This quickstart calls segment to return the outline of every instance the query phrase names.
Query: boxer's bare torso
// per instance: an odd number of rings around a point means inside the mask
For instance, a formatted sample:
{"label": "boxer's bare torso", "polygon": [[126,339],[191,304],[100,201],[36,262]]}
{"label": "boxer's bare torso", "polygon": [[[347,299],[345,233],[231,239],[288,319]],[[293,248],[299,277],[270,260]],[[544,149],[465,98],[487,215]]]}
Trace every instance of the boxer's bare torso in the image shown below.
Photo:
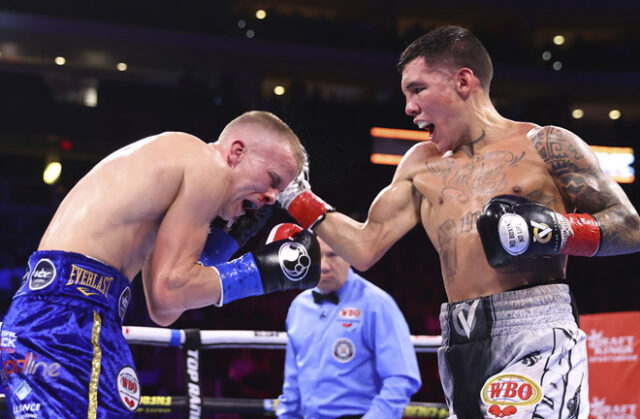
{"label": "boxer's bare torso", "polygon": [[140,273],[151,318],[160,325],[172,324],[185,310],[216,304],[221,301],[221,280],[217,270],[199,263],[209,232],[211,223],[217,216],[231,224],[245,213],[245,208],[257,209],[274,203],[278,194],[294,179],[303,162],[304,152],[295,133],[275,115],[261,111],[251,111],[241,115],[227,124],[215,142],[207,143],[192,135],[179,132],[168,132],[137,141],[116,151],[102,160],[77,183],[60,204],[41,240],[37,250],[53,250],[79,253],[99,260],[119,270],[131,281]]}
{"label": "boxer's bare torso", "polygon": [[504,268],[494,269],[488,265],[476,227],[476,221],[484,206],[491,197],[503,194],[520,195],[560,212],[566,212],[562,198],[552,178],[527,133],[537,127],[533,124],[508,122],[499,139],[487,135],[447,153],[441,154],[433,143],[425,142],[413,148],[404,170],[420,198],[420,220],[431,241],[439,254],[445,287],[450,301],[456,301],[488,295],[522,286],[564,278],[566,256],[538,258],[518,262]]}
{"label": "boxer's bare torso", "polygon": [[214,184],[226,182],[227,173],[221,156],[214,148],[195,137],[181,133],[168,133],[138,141],[115,152],[96,165],[66,196],[49,225],[40,243],[38,250],[54,249],[81,253],[98,259],[120,270],[131,280],[141,269],[146,258],[153,249],[160,224],[167,210],[176,199],[184,182],[185,168],[196,168],[202,181],[198,182],[196,176],[189,177],[193,188],[201,188],[201,194],[210,193],[206,208],[201,208],[213,219],[225,197],[214,194],[216,188]]}

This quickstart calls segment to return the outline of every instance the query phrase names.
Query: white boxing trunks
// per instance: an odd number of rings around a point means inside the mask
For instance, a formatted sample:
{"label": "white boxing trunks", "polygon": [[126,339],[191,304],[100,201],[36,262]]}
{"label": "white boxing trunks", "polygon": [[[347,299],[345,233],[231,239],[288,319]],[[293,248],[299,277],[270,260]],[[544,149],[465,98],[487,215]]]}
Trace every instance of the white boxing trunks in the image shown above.
{"label": "white boxing trunks", "polygon": [[442,347],[438,350],[439,370],[451,417],[461,419],[490,418],[562,418],[587,418],[589,413],[588,400],[588,373],[586,337],[577,325],[568,284],[556,283],[515,290],[475,299],[443,304],[441,308]]}

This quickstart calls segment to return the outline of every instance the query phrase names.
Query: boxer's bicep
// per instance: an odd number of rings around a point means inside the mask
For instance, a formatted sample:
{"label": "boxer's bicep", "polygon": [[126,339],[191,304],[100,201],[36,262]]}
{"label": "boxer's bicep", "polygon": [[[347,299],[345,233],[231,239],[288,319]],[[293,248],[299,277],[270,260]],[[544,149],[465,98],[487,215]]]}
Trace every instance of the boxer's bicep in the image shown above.
{"label": "boxer's bicep", "polygon": [[375,239],[379,246],[383,252],[415,226],[420,220],[420,201],[417,197],[411,181],[406,180],[394,182],[381,191],[373,202],[369,211],[369,215],[364,227],[375,231]]}
{"label": "boxer's bicep", "polygon": [[[164,300],[167,294],[189,298],[189,289],[200,290],[200,286],[197,282],[202,278],[202,267],[197,264],[208,233],[209,224],[219,210],[223,184],[218,186],[216,180],[200,172],[195,168],[191,168],[185,171],[180,189],[164,216],[159,227],[154,248],[145,281],[145,292]],[[180,307],[180,298],[176,298],[175,303]],[[209,179],[206,183],[202,179]]]}

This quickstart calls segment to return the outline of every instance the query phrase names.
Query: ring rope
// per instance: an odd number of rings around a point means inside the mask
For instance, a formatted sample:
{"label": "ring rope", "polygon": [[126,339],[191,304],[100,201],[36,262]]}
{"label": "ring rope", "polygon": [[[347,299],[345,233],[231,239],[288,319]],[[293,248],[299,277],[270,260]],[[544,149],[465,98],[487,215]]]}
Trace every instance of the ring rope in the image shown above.
{"label": "ring rope", "polygon": [[[278,331],[223,330],[200,330],[201,349],[226,348],[250,348],[273,349],[286,349],[287,333]],[[127,341],[131,344],[147,344],[165,346],[182,346],[185,342],[185,330],[149,327],[131,326],[123,326],[123,333]],[[441,342],[441,336],[425,335],[412,335],[411,340],[417,353],[435,353]]]}
{"label": "ring rope", "polygon": [[[189,349],[189,347],[203,349],[230,348],[286,349],[287,333],[278,331],[221,330],[174,329],[136,326],[122,326],[123,335],[129,344],[160,346],[170,346]],[[200,397],[197,386],[198,397],[194,399],[190,393],[184,396],[166,396],[142,395],[137,413],[158,414],[191,411],[191,417],[200,417],[200,412],[255,414],[273,416],[277,403],[277,399],[239,399]],[[438,418],[447,418],[449,413],[444,403],[428,403],[412,402],[405,408],[404,417]],[[410,337],[417,353],[435,353],[441,342],[441,336],[417,335]],[[0,394],[0,413],[6,406],[5,396]],[[197,409],[199,414],[195,415],[193,409]],[[193,346],[194,337],[198,343]]]}

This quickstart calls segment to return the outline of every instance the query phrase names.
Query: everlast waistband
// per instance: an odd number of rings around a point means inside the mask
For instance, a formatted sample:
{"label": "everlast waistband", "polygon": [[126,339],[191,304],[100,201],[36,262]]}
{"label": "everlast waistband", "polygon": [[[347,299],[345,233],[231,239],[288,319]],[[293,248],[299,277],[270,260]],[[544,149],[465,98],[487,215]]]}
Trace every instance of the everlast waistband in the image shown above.
{"label": "everlast waistband", "polygon": [[28,269],[21,286],[14,296],[15,299],[24,296],[41,296],[45,298],[52,296],[65,296],[85,300],[112,310],[122,319],[131,297],[131,289],[130,282],[120,271],[98,260],[77,253],[52,250],[34,252],[29,258]]}

